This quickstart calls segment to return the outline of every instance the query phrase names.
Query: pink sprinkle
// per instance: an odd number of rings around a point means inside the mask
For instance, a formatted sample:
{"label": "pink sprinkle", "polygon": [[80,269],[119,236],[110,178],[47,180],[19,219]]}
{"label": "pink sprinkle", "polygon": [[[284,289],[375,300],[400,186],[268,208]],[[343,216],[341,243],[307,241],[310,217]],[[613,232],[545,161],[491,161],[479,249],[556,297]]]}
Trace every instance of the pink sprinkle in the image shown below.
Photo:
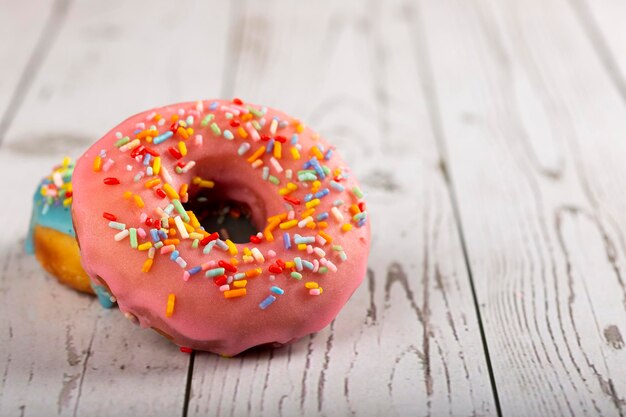
{"label": "pink sprinkle", "polygon": [[314,259],[312,263],[313,263],[314,267],[312,272],[315,273],[317,273],[318,272],[320,263],[319,262],[317,259]]}
{"label": "pink sprinkle", "polygon": [[330,271],[331,270],[333,272],[337,272],[337,268],[335,264],[332,261],[328,260],[327,260],[326,265]]}
{"label": "pink sprinkle", "polygon": [[225,284],[221,286],[220,285],[219,289],[222,293],[223,292],[230,290],[230,286],[227,284]]}
{"label": "pink sprinkle", "polygon": [[190,275],[188,271],[184,271],[183,274],[183,279],[184,281],[188,281],[190,277]]}
{"label": "pink sprinkle", "polygon": [[274,281],[276,277],[273,275],[271,275],[268,277],[269,281]]}
{"label": "pink sprinkle", "polygon": [[270,249],[269,251],[268,249],[267,256],[270,258],[272,258],[276,256],[276,252],[275,251]]}
{"label": "pink sprinkle", "polygon": [[310,295],[317,296],[321,294],[321,290],[320,292],[319,288],[315,288],[317,289],[310,289],[309,292]]}
{"label": "pink sprinkle", "polygon": [[295,217],[295,212],[294,210],[290,210],[288,213],[287,220],[293,220]]}
{"label": "pink sprinkle", "polygon": [[146,237],[146,233],[144,229],[142,228],[137,228],[137,233],[142,239]]}
{"label": "pink sprinkle", "polygon": [[103,165],[102,168],[103,171],[106,172],[110,169],[115,162],[115,161],[109,158]]}
{"label": "pink sprinkle", "polygon": [[315,254],[321,258],[325,257],[326,254],[324,250],[318,247],[317,247],[312,250],[316,253]]}
{"label": "pink sprinkle", "polygon": [[261,139],[259,134],[257,130],[254,128],[250,122],[248,122],[245,124],[245,128],[246,130],[254,141],[258,141]]}
{"label": "pink sprinkle", "polygon": [[214,268],[217,264],[217,262],[213,260],[211,260],[201,265],[202,271],[206,271],[206,270]]}
{"label": "pink sprinkle", "polygon": [[325,245],[326,243],[326,241],[322,236],[318,235],[317,234],[316,239],[317,243],[321,246]]}
{"label": "pink sprinkle", "polygon": [[201,146],[203,143],[203,136],[201,135],[196,135],[195,138],[195,142],[194,142],[196,146]]}
{"label": "pink sprinkle", "polygon": [[175,245],[167,245],[162,247],[160,252],[163,256],[163,254],[167,254],[173,252],[175,249]]}
{"label": "pink sprinkle", "polygon": [[144,212],[142,212],[140,216],[140,222],[143,223],[144,223],[147,218],[147,214]]}
{"label": "pink sprinkle", "polygon": [[158,126],[163,126],[165,124],[166,120],[165,118],[162,118],[157,122]]}
{"label": "pink sprinkle", "polygon": [[313,247],[311,245],[307,245],[306,248],[307,254],[312,254],[313,252]]}
{"label": "pink sprinkle", "polygon": [[283,172],[283,169],[279,162],[273,157],[270,158],[270,163],[276,172],[279,174]]}

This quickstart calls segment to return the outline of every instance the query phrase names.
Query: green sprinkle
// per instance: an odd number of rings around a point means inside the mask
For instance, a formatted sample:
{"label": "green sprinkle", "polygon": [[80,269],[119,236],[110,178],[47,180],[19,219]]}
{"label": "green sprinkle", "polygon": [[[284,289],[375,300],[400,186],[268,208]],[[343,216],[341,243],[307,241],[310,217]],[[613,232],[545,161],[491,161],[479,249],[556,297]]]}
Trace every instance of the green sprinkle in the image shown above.
{"label": "green sprinkle", "polygon": [[181,215],[181,217],[185,222],[189,222],[190,221],[190,217],[189,217],[181,203],[178,199],[174,199],[173,198],[172,203],[177,212]]}
{"label": "green sprinkle", "polygon": [[302,274],[298,272],[294,271],[292,272],[291,273],[291,277],[295,279],[300,280],[302,279]]}
{"label": "green sprinkle", "polygon": [[130,244],[131,248],[137,248],[138,244],[137,239],[137,232],[136,228],[131,228],[129,229],[130,237]]}
{"label": "green sprinkle", "polygon": [[211,124],[210,127],[212,131],[215,135],[220,135],[221,133],[221,131],[218,125],[215,122]]}
{"label": "green sprinkle", "polygon": [[124,137],[115,142],[114,146],[119,148],[120,147],[124,145],[130,141],[130,139],[127,135],[126,137]]}
{"label": "green sprinkle", "polygon": [[326,266],[322,266],[318,269],[318,273],[321,274],[326,274],[328,272],[328,268]]}
{"label": "green sprinkle", "polygon": [[322,169],[326,176],[330,175],[331,171],[328,167],[324,165],[323,167],[322,165]]}
{"label": "green sprinkle", "polygon": [[360,188],[356,186],[352,188],[352,192],[358,199],[362,199],[364,196],[364,195],[360,189],[358,189]]}
{"label": "green sprinkle", "polygon": [[201,122],[201,126],[205,128],[214,117],[214,114],[208,114]]}
{"label": "green sprinkle", "polygon": [[259,121],[253,120],[251,123],[254,128],[258,131],[260,131],[262,128],[260,124],[257,122]]}
{"label": "green sprinkle", "polygon": [[272,175],[269,175],[269,181],[276,185],[279,185],[280,183],[279,179],[276,177]]}
{"label": "green sprinkle", "polygon": [[265,114],[261,111],[251,106],[246,106],[249,111],[255,116],[260,118],[261,117]]}
{"label": "green sprinkle", "polygon": [[333,245],[332,248],[334,251],[343,251],[343,250],[342,246],[338,245]]}
{"label": "green sprinkle", "polygon": [[192,243],[192,248],[196,249],[197,248],[198,248],[199,243],[199,239],[194,239]]}
{"label": "green sprinkle", "polygon": [[153,246],[155,249],[159,249],[164,246],[164,243],[161,241],[158,242],[153,245]]}

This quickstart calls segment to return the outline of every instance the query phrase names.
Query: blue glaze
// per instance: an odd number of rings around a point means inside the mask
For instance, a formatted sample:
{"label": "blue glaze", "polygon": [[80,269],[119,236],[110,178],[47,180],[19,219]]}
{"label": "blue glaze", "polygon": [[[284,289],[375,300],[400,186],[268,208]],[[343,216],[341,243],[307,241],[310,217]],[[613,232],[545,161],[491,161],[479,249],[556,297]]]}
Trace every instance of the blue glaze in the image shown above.
{"label": "blue glaze", "polygon": [[34,227],[37,225],[50,228],[71,236],[75,238],[75,233],[72,222],[70,207],[64,207],[61,200],[53,200],[42,196],[38,187],[33,198],[33,206],[28,233],[25,244],[25,249],[27,253],[34,254],[34,244],[33,239]]}

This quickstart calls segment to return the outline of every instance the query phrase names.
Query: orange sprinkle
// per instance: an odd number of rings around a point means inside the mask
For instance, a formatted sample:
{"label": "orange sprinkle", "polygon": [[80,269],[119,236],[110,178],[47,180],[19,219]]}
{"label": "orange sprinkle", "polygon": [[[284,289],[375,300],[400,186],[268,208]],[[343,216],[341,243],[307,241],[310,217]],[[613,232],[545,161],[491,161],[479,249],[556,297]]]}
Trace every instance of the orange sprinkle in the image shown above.
{"label": "orange sprinkle", "polygon": [[98,155],[94,160],[93,167],[93,171],[98,172],[101,170],[102,164],[102,159],[100,155]]}
{"label": "orange sprinkle", "polygon": [[343,232],[347,232],[351,230],[353,226],[351,224],[347,223],[343,224],[345,225],[342,225],[341,229]]}
{"label": "orange sprinkle", "polygon": [[152,188],[155,186],[160,184],[161,183],[161,179],[157,177],[149,180],[144,183],[145,188]]}
{"label": "orange sprinkle", "polygon": [[124,199],[130,199],[132,196],[133,195],[132,192],[128,191],[125,191],[123,195]]}
{"label": "orange sprinkle", "polygon": [[254,162],[265,153],[266,147],[264,146],[262,146],[258,148],[247,160],[249,163],[253,163]]}
{"label": "orange sprinkle", "polygon": [[156,130],[151,129],[147,129],[138,133],[136,136],[137,139],[143,139],[149,136],[158,136],[159,132]]}
{"label": "orange sprinkle", "polygon": [[173,239],[168,239],[164,240],[164,245],[178,245],[180,242],[180,240],[175,238]]}
{"label": "orange sprinkle", "polygon": [[242,126],[238,127],[237,131],[242,138],[245,139],[248,137],[248,134]]}
{"label": "orange sprinkle", "polygon": [[184,139],[188,139],[189,135],[186,129],[181,126],[177,129],[176,133]]}
{"label": "orange sprinkle", "polygon": [[252,278],[258,276],[262,273],[262,269],[260,268],[253,268],[255,269],[251,269],[245,272],[246,277],[248,278]]}
{"label": "orange sprinkle", "polygon": [[357,205],[356,204],[352,204],[349,209],[350,212],[353,216],[361,212],[361,211]]}
{"label": "orange sprinkle", "polygon": [[244,122],[251,120],[253,118],[253,114],[251,113],[247,113],[242,116],[241,115],[241,120]]}
{"label": "orange sprinkle", "polygon": [[173,122],[177,121],[179,118],[178,114],[173,114],[170,119]]}
{"label": "orange sprinkle", "polygon": [[153,263],[153,259],[147,258],[142,267],[141,271],[145,273],[149,272],[151,268]]}
{"label": "orange sprinkle", "polygon": [[318,233],[318,235],[322,237],[326,242],[328,244],[332,242],[333,241],[332,237],[328,235],[328,234],[323,231],[320,230]]}
{"label": "orange sprinkle", "polygon": [[317,223],[317,227],[320,229],[326,229],[328,227],[328,223],[326,221],[322,221]]}
{"label": "orange sprinkle", "polygon": [[166,311],[166,317],[170,317],[173,315],[175,303],[175,294],[171,293],[170,293],[168,297]]}
{"label": "orange sprinkle", "polygon": [[240,288],[232,290],[228,290],[223,293],[225,298],[234,298],[244,296],[246,295],[246,288]]}
{"label": "orange sprinkle", "polygon": [[187,194],[188,188],[188,184],[186,183],[184,183],[180,186],[179,193],[182,197],[183,196]]}
{"label": "orange sprinkle", "polygon": [[319,160],[323,160],[324,158],[323,154],[321,152],[317,146],[312,146],[309,151],[309,153],[316,157]]}
{"label": "orange sprinkle", "polygon": [[282,214],[275,215],[268,218],[267,219],[268,222],[273,222],[277,220],[279,220],[279,223],[287,218],[287,213],[280,213]]}
{"label": "orange sprinkle", "polygon": [[304,218],[311,216],[315,211],[315,209],[313,208],[309,208],[309,209],[304,211],[301,216],[302,219],[306,219]]}
{"label": "orange sprinkle", "polygon": [[298,123],[296,126],[296,132],[298,133],[302,133],[304,131],[305,125],[301,123]]}
{"label": "orange sprinkle", "polygon": [[315,222],[310,222],[306,224],[306,227],[310,229],[315,229],[317,226]]}

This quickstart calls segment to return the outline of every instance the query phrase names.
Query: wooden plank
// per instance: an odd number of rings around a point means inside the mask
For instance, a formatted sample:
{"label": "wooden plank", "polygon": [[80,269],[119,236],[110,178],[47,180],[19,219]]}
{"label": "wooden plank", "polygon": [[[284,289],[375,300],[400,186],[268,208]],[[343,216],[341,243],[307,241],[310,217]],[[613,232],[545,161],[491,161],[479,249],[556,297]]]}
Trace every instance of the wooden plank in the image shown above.
{"label": "wooden plank", "polygon": [[[23,95],[30,85],[33,77],[39,68],[42,60],[54,40],[65,14],[66,0],[39,0],[28,2],[18,2],[10,0],[0,0],[0,7],[0,65],[0,123],[0,132],[5,131],[19,106]],[[3,137],[0,133],[0,143]]]}
{"label": "wooden plank", "polygon": [[371,214],[373,238],[367,279],[331,326],[288,347],[272,350],[256,350],[232,359],[196,354],[189,411],[193,415],[495,415],[495,408],[458,235],[425,104],[420,95],[416,64],[413,55],[412,30],[404,19],[400,2],[379,2],[366,5],[359,2],[269,2],[249,2],[234,25],[242,30],[236,35],[238,55],[228,61],[236,63],[232,94],[253,102],[266,103],[300,117],[336,144],[368,191],[368,210]]}
{"label": "wooden plank", "polygon": [[30,198],[40,177],[65,155],[77,156],[98,137],[129,115],[156,105],[208,96],[219,90],[225,46],[221,41],[227,34],[230,10],[219,2],[197,2],[111,1],[104,3],[93,0],[73,3],[66,21],[13,122],[0,149],[0,174],[6,179],[4,191],[15,197],[3,204],[4,231],[1,238],[0,289],[0,362],[4,363],[0,393],[0,415],[143,415],[177,415],[183,412],[189,361],[189,356],[179,353],[177,347],[150,331],[134,328],[117,310],[103,311],[93,298],[78,294],[58,285],[40,269],[34,258],[23,254],[23,239],[27,229],[31,203]]}
{"label": "wooden plank", "polygon": [[624,276],[625,258],[623,235],[626,229],[622,183],[626,176],[624,135],[626,131],[625,104],[569,5],[562,0],[514,2],[448,0],[422,3],[414,25],[425,28],[420,56],[430,60],[430,105],[439,110],[442,137],[448,150],[448,163],[458,204],[503,415],[517,416],[586,415],[622,416],[626,411],[622,402],[626,392],[626,350],[622,349],[626,320]]}

